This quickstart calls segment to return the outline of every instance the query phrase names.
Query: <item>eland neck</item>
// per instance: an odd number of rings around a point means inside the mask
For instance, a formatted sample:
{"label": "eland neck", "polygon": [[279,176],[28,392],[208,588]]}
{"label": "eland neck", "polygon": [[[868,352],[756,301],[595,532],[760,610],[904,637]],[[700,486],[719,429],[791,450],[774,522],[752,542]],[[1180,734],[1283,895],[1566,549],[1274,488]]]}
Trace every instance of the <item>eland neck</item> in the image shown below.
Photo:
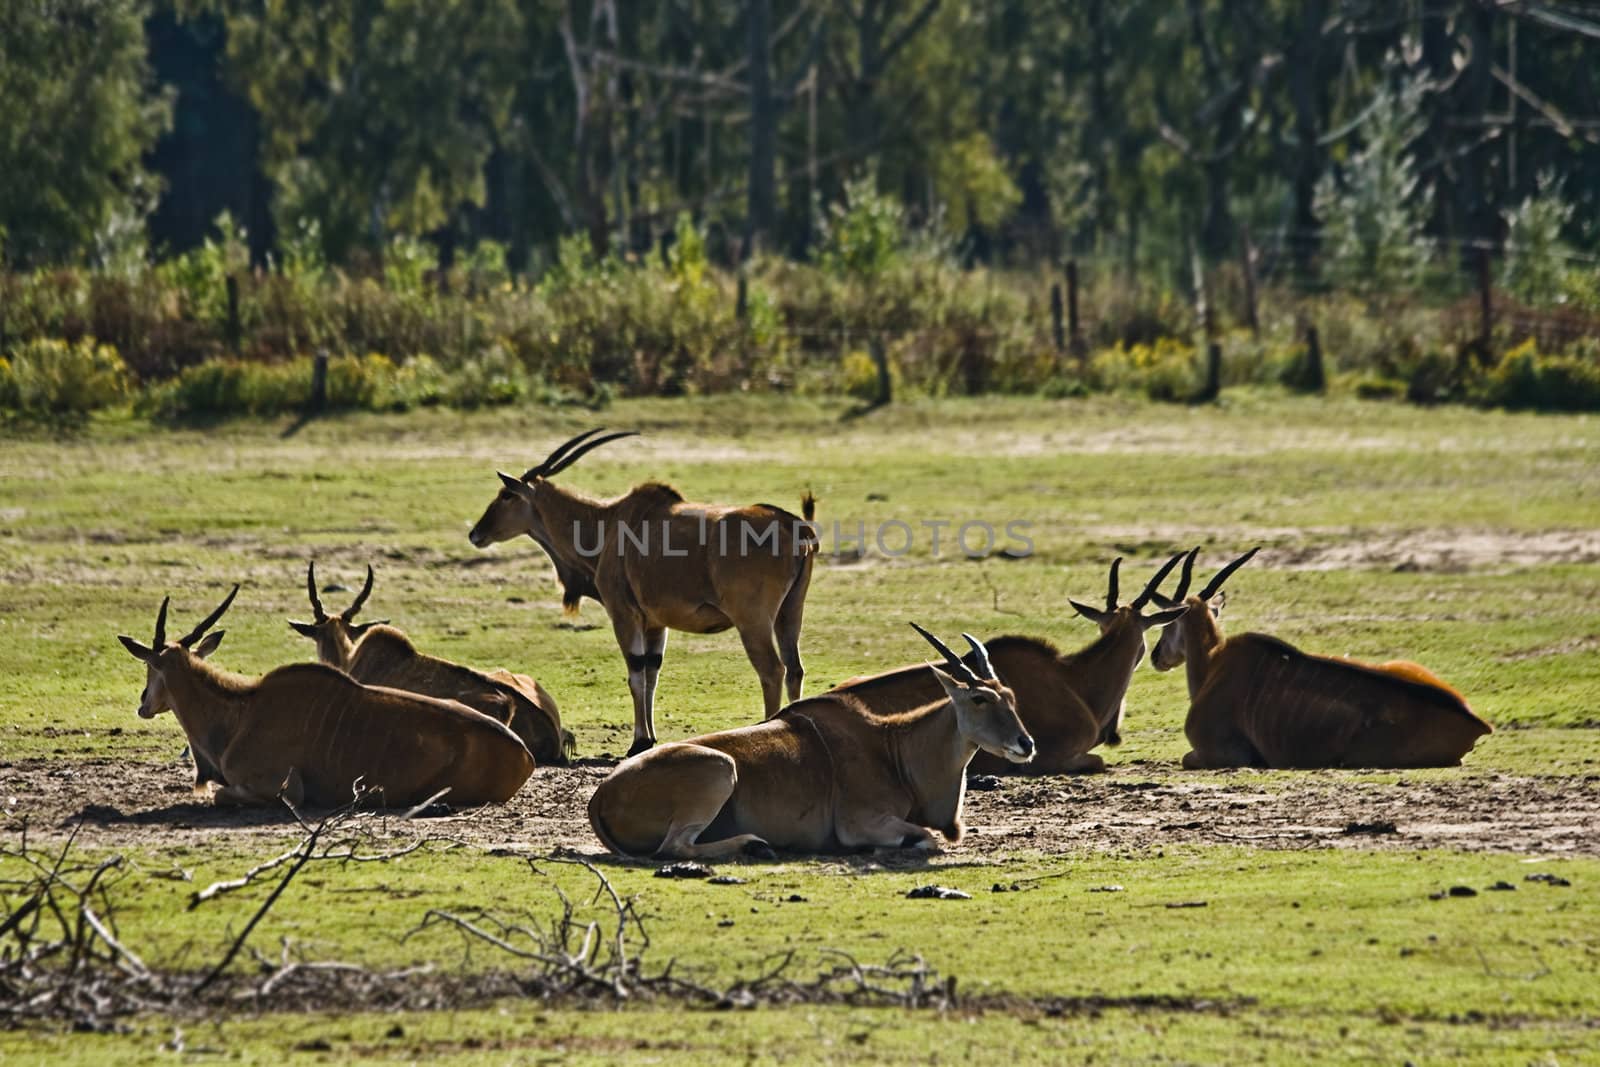
{"label": "eland neck", "polygon": [[162,679],[171,698],[174,714],[194,747],[203,750],[214,764],[220,754],[210,739],[219,733],[226,737],[234,733],[237,723],[244,717],[248,700],[255,687],[255,680],[219,669],[185,651],[181,660],[162,672]]}
{"label": "eland neck", "polygon": [[612,521],[613,505],[595,500],[547,481],[538,483],[533,502],[546,533],[545,539],[534,537],[554,560],[559,574],[563,569],[584,576],[591,584],[598,558],[607,550],[614,551]]}
{"label": "eland neck", "polygon": [[957,825],[964,792],[966,770],[979,748],[960,732],[955,708],[947,698],[895,717],[890,743],[898,775],[922,812],[925,824],[944,827]]}
{"label": "eland neck", "polygon": [[1190,608],[1177,623],[1182,628],[1187,679],[1191,700],[1200,691],[1208,677],[1212,660],[1225,640],[1220,624],[1206,603],[1198,597],[1192,596],[1188,600]]}
{"label": "eland neck", "polygon": [[1083,649],[1064,658],[1075,668],[1073,680],[1079,695],[1102,726],[1115,720],[1122,708],[1135,670],[1145,651],[1144,634],[1139,624],[1131,619],[1122,618],[1116,620],[1100,637]]}

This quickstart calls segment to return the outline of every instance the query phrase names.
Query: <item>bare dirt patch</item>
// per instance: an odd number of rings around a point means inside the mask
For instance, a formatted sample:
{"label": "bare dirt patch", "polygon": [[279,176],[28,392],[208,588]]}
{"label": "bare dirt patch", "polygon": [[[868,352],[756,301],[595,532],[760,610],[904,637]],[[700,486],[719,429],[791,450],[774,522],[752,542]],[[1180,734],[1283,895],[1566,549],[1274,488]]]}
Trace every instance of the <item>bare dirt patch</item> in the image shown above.
{"label": "bare dirt patch", "polygon": [[[1537,778],[1463,772],[1460,777],[1379,783],[1349,772],[1316,772],[1270,776],[1223,772],[1180,774],[1133,764],[1097,776],[1001,780],[999,788],[969,791],[966,808],[967,838],[946,853],[949,860],[995,859],[1017,852],[1069,853],[1148,850],[1176,844],[1239,845],[1271,849],[1340,848],[1399,850],[1442,848],[1471,851],[1600,857],[1600,775]],[[298,835],[299,829],[281,810],[215,808],[191,796],[188,767],[180,763],[29,759],[0,764],[0,798],[6,826],[14,829],[26,818],[31,834],[62,835],[81,822],[80,843],[89,847],[150,848],[235,841],[252,850],[262,840]],[[601,852],[584,814],[589,796],[610,766],[597,762],[570,768],[542,767],[510,804],[427,819],[428,829],[484,848],[545,852],[558,847],[589,855]]]}
{"label": "bare dirt patch", "polygon": [[1088,540],[1108,544],[1130,553],[1160,555],[1170,545],[1217,543],[1245,547],[1253,543],[1265,544],[1254,565],[1274,569],[1313,571],[1375,569],[1402,572],[1457,573],[1518,567],[1600,563],[1600,529],[1529,531],[1448,528],[1383,531],[1366,528],[1355,535],[1349,528],[1163,525],[1134,527],[1089,525],[1082,532]]}

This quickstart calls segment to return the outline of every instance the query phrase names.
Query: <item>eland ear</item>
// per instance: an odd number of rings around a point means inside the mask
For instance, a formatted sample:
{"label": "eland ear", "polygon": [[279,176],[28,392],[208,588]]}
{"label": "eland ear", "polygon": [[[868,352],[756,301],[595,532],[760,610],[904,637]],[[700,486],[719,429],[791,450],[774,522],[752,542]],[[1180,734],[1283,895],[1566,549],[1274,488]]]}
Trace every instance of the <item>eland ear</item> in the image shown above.
{"label": "eland ear", "polygon": [[1069,598],[1068,602],[1076,613],[1097,624],[1103,623],[1108,617],[1108,613],[1102,610]]}
{"label": "eland ear", "polygon": [[952,675],[930,662],[928,665],[935,675],[948,697],[954,700],[957,695],[965,692],[968,688]]}
{"label": "eland ear", "polygon": [[1189,604],[1183,604],[1176,607],[1164,609],[1141,617],[1141,620],[1146,628],[1165,625],[1180,619],[1189,609]]}
{"label": "eland ear", "polygon": [[125,635],[118,635],[118,639],[133,656],[143,662],[150,663],[155,657],[155,651],[130,637]]}
{"label": "eland ear", "polygon": [[505,489],[519,496],[523,495],[528,488],[527,484],[517,478],[502,471],[495,471]]}
{"label": "eland ear", "polygon": [[317,636],[317,626],[313,623],[301,622],[288,619],[287,624],[293,631],[302,636],[315,639]]}
{"label": "eland ear", "polygon": [[1208,605],[1214,616],[1220,617],[1227,603],[1227,595],[1226,591],[1220,591],[1208,601]]}
{"label": "eland ear", "polygon": [[225,630],[216,630],[206,635],[192,650],[195,656],[202,659],[206,658],[214,652],[220,644],[226,632]]}
{"label": "eland ear", "polygon": [[379,620],[374,620],[361,624],[356,625],[351,628],[352,633],[359,635],[365,634],[370,629],[377,626],[386,625],[390,623],[390,619],[381,619]]}

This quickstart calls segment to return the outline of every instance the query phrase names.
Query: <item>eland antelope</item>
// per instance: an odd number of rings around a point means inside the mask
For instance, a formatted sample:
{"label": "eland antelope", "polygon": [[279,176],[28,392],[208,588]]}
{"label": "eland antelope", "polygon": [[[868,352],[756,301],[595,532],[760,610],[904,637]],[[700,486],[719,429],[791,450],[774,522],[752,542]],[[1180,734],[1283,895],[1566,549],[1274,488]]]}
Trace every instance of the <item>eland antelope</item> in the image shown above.
{"label": "eland antelope", "polygon": [[570,439],[519,478],[499,472],[502,487],[468,535],[479,549],[527,534],[554,560],[568,609],[584,594],[598,600],[607,612],[627,665],[634,710],[632,756],[655,744],[654,697],[669,629],[692,633],[715,633],[735,628],[760,679],[766,718],[776,714],[786,687],[790,701],[800,698],[803,673],[798,647],[804,604],[817,548],[811,496],[803,499],[803,519],[770,504],[734,507],[689,503],[670,485],[648,482],[611,501],[597,501],[551,481],[592,449],[634,432],[601,433],[597,428]]}
{"label": "eland antelope", "polygon": [[1420,665],[1405,660],[1375,664],[1305,653],[1274,637],[1252,632],[1225,639],[1219,621],[1224,604],[1223,583],[1259,550],[1252,549],[1223,567],[1198,594],[1188,595],[1196,549],[1186,555],[1177,590],[1171,598],[1157,594],[1158,604],[1189,607],[1185,615],[1162,632],[1150,657],[1159,672],[1185,663],[1191,703],[1184,730],[1193,749],[1182,758],[1185,769],[1200,769],[1248,766],[1276,768],[1454,766],[1492,727],[1471,710],[1462,695]]}
{"label": "eland antelope", "polygon": [[319,598],[313,562],[308,564],[307,588],[313,613],[313,622],[288,621],[292,630],[315,641],[319,661],[347,672],[361,684],[394,688],[441,699],[457,701],[510,727],[540,764],[566,765],[575,746],[571,733],[562,728],[559,710],[552,696],[529,677],[502,670],[484,672],[419,652],[404,632],[387,624],[387,620],[356,624],[354,620],[373,590],[374,572],[368,564],[365,584],[349,606],[337,614],[327,614]]}
{"label": "eland antelope", "polygon": [[967,764],[980,749],[1019,763],[1033,758],[1034,744],[1016,713],[1013,693],[996,677],[982,646],[973,641],[973,666],[918,628],[944,656],[944,668],[928,666],[944,695],[926,706],[882,716],[848,695],[828,694],[793,703],[766,722],[667,744],[625,760],[598,786],[587,807],[591,825],[606,848],[623,855],[716,859],[745,852],[760,856],[775,848],[809,853],[876,847],[936,848],[932,827],[953,843],[960,840]]}
{"label": "eland antelope", "polygon": [[364,686],[334,667],[309,663],[286,665],[255,679],[230,673],[205,662],[221,642],[225,631],[207,632],[230,606],[239,586],[187,636],[168,643],[165,630],[170,598],[164,599],[157,617],[153,643],[148,647],[123,634],[118,639],[148,670],[138,714],[146,720],[171,709],[186,733],[196,766],[196,791],[215,783],[215,804],[270,804],[281,795],[291,802],[330,807],[350,802],[358,786],[390,805],[413,805],[440,794],[454,807],[503,802],[516,792],[531,774],[535,763],[522,742],[507,727],[463,705],[393,689]]}
{"label": "eland antelope", "polygon": [[[990,660],[1016,696],[1017,714],[1037,744],[1036,759],[1021,765],[981,751],[971,763],[973,773],[1017,773],[1035,775],[1103,772],[1104,759],[1090,750],[1100,744],[1119,745],[1125,698],[1134,671],[1146,652],[1145,631],[1175,621],[1187,608],[1173,606],[1146,614],[1142,611],[1169,572],[1183,556],[1180,552],[1164,564],[1139,595],[1129,605],[1118,605],[1119,556],[1111,565],[1105,610],[1069,599],[1074,611],[1098,625],[1101,636],[1077,652],[1063,653],[1045,640],[1019,636],[1001,636],[985,642]],[[847,681],[829,692],[849,695],[880,714],[903,710],[936,698],[938,687],[924,667],[914,666]]]}

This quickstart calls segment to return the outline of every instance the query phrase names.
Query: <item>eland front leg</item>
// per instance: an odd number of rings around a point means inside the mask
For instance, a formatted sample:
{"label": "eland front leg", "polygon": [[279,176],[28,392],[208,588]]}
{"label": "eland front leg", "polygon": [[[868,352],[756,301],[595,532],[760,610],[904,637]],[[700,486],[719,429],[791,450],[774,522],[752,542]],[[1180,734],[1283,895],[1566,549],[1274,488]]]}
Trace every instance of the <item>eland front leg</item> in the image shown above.
{"label": "eland front leg", "polygon": [[614,631],[628,667],[628,682],[634,710],[633,740],[627,755],[632,756],[652,748],[656,742],[653,703],[666,643],[666,630],[661,628],[648,629],[638,622],[619,616],[614,622]]}

